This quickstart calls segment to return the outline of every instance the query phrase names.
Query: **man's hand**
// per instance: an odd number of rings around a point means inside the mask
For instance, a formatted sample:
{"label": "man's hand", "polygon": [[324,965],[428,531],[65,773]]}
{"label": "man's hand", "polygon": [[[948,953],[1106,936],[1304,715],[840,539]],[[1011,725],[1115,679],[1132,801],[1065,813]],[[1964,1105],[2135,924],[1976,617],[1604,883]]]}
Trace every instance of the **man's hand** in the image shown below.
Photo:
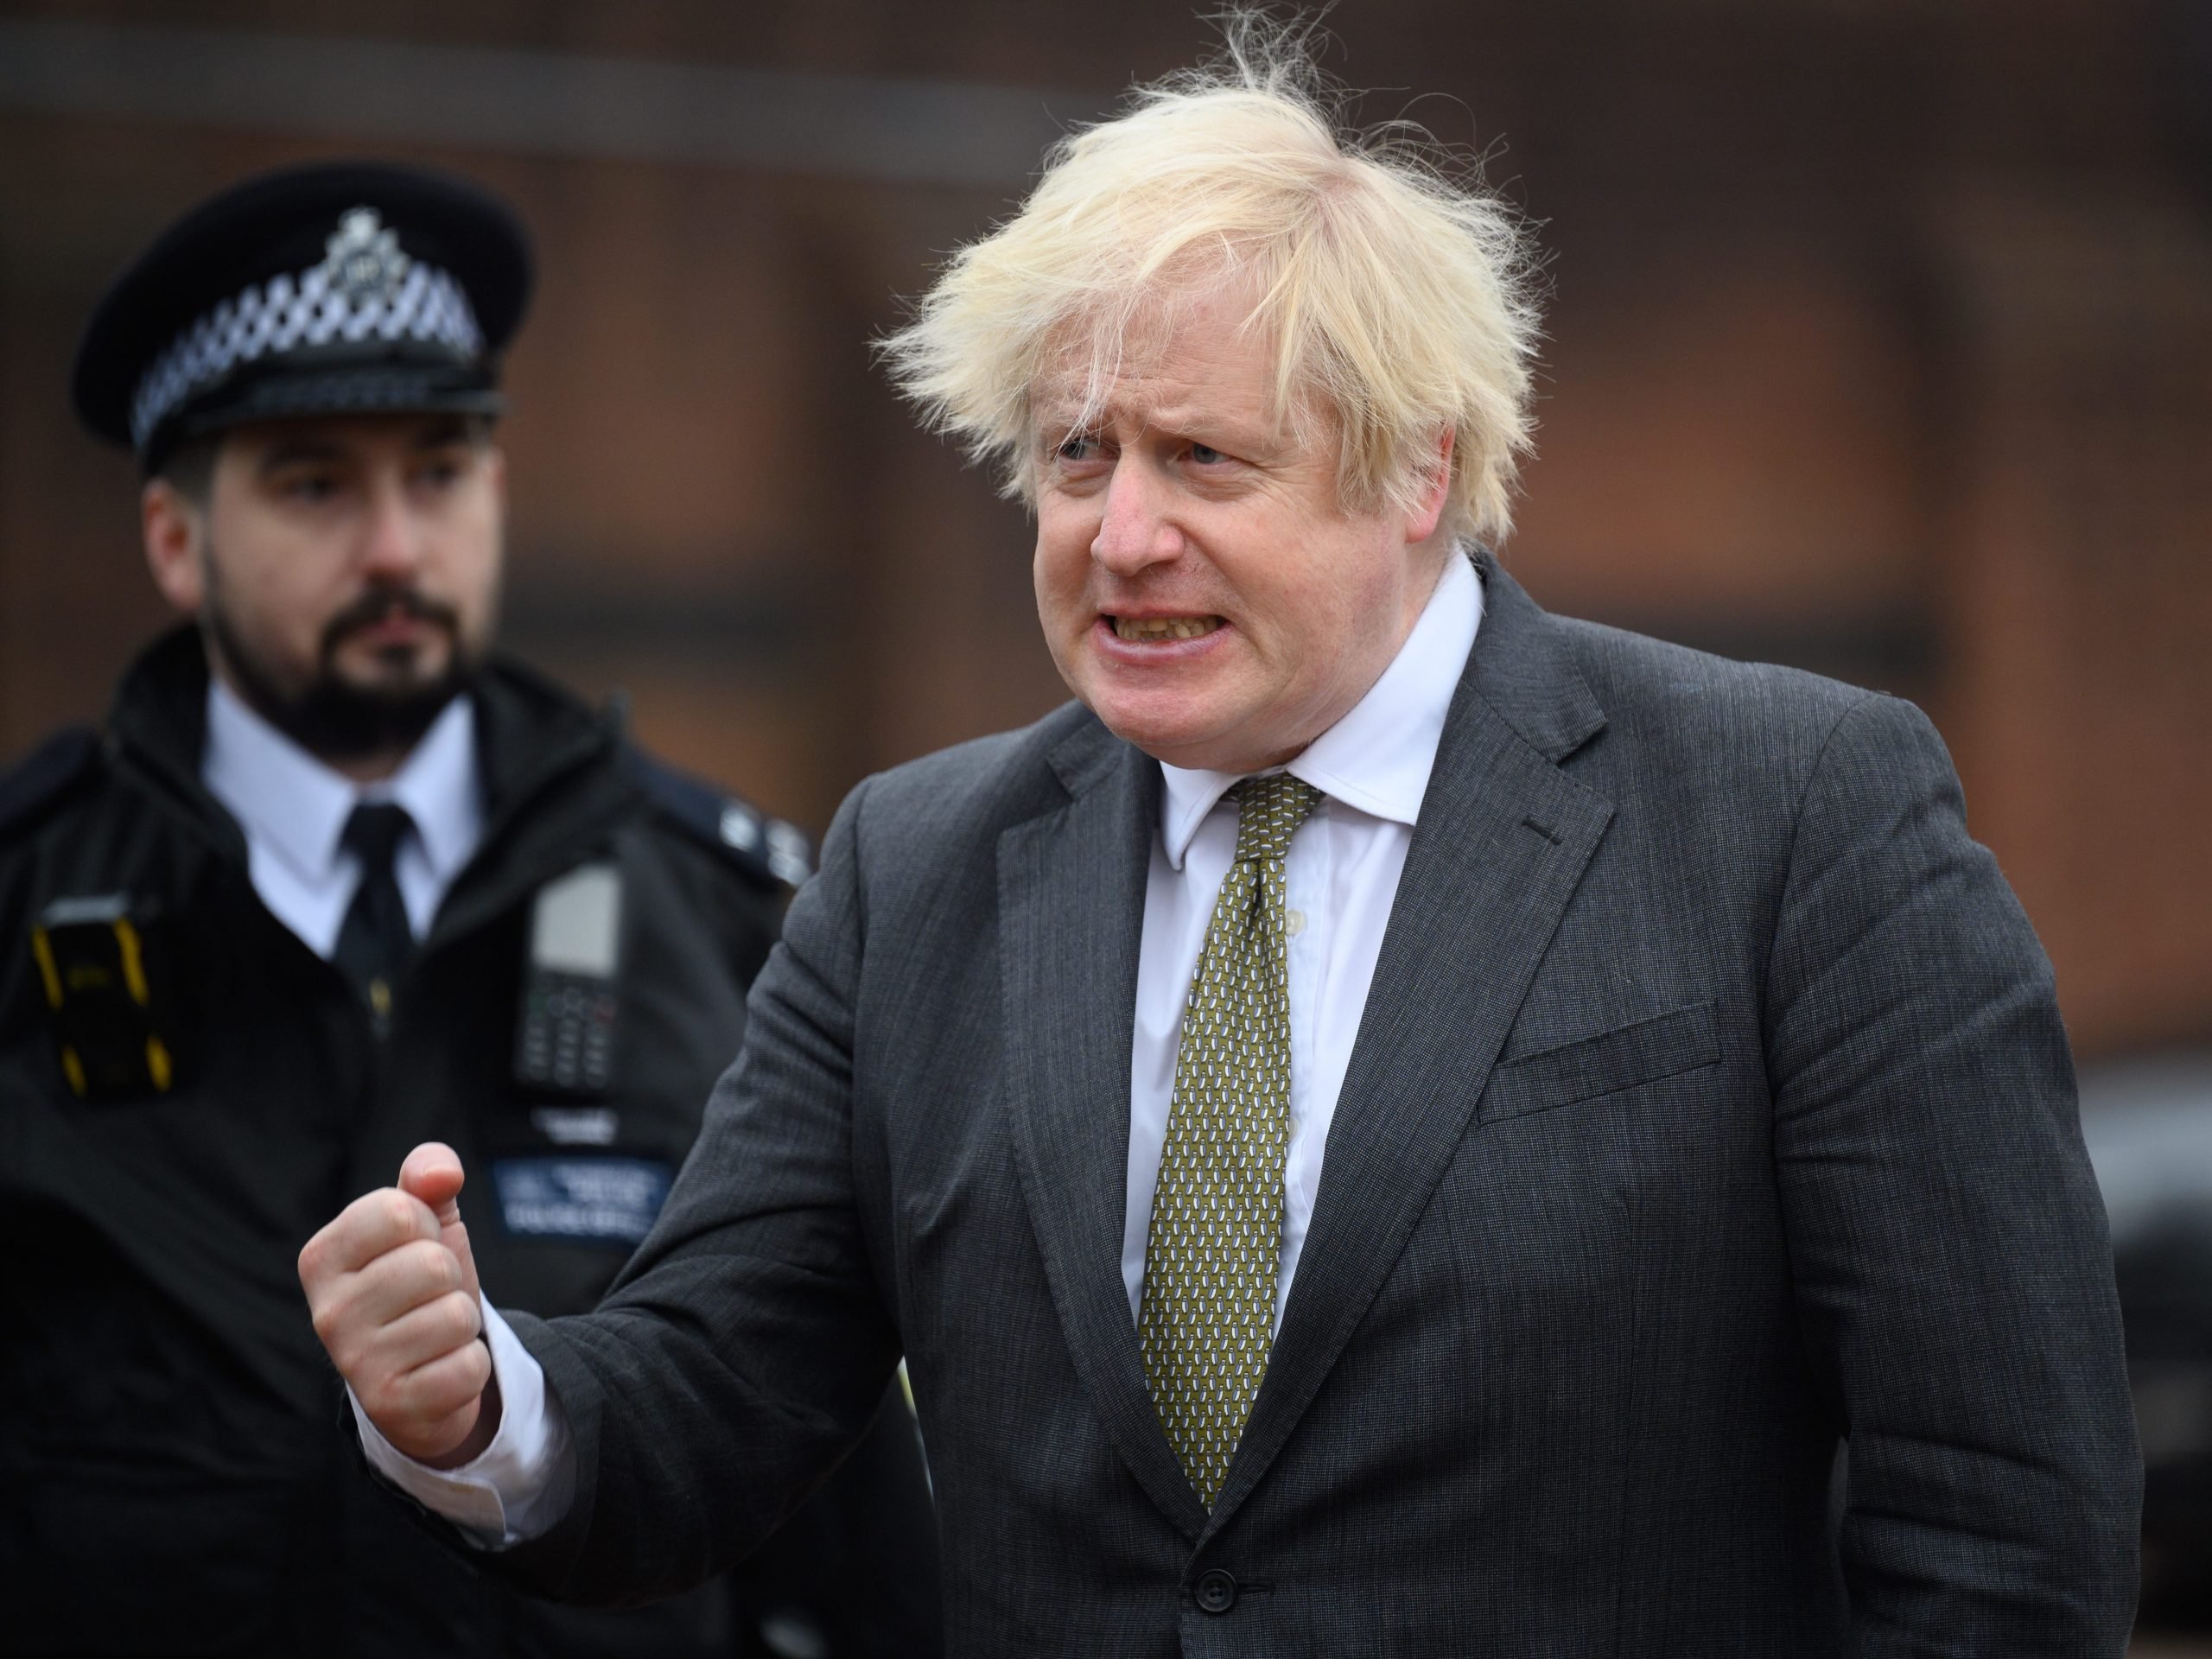
{"label": "man's hand", "polygon": [[440,1142],[420,1145],[403,1162],[397,1185],[359,1197],[305,1245],[297,1264],[317,1333],[368,1417],[398,1451],[433,1467],[453,1468],[479,1455],[493,1439],[500,1414],[489,1351],[482,1340],[478,1278],[456,1198],[466,1178],[456,1154]]}

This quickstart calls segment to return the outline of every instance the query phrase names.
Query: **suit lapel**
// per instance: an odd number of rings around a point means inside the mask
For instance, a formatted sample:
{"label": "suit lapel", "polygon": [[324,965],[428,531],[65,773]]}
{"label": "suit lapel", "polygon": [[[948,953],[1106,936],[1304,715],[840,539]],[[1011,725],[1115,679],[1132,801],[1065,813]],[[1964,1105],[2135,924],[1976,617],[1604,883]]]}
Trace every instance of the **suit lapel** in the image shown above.
{"label": "suit lapel", "polygon": [[1194,1538],[1206,1518],[1162,1432],[1145,1382],[1121,1270],[1124,1225],[1134,1007],[1146,880],[1159,810],[1158,767],[1094,723],[1084,724],[1054,755],[1054,765],[1074,798],[1066,808],[1006,830],[998,847],[1007,1099],[1025,1197],[1061,1324],[1077,1372],[1132,1472],[1170,1519]]}
{"label": "suit lapel", "polygon": [[1261,1394],[1210,1523],[1217,1529],[1256,1483],[1310,1402],[1399,1255],[1458,1146],[1541,957],[1611,817],[1611,806],[1562,772],[1555,762],[1603,727],[1603,716],[1556,635],[1557,625],[1485,560],[1486,617],[1448,717],[1329,1134],[1316,1206]]}

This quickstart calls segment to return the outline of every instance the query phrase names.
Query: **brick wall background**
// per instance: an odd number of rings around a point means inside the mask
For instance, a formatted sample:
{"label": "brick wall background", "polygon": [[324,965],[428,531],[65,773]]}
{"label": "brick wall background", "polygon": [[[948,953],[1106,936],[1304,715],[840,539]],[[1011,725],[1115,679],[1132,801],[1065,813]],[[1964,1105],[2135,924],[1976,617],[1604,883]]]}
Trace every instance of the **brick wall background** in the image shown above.
{"label": "brick wall background", "polygon": [[[1517,9],[1372,0],[1334,14],[1335,69],[1367,88],[1368,117],[1408,116],[1489,158],[1489,176],[1539,221],[1554,285],[1540,443],[1510,565],[1546,603],[1728,652],[1796,663],[1910,695],[1929,709],[1960,760],[1977,834],[1997,850],[2054,955],[2075,1039],[2086,1054],[2212,1039],[2212,29],[2192,0],[1607,0]],[[78,327],[106,276],[174,213],[246,169],[314,156],[373,151],[471,170],[516,200],[541,245],[540,299],[512,363],[510,641],[594,693],[624,689],[647,742],[816,828],[862,772],[1039,714],[1063,695],[1033,627],[1023,515],[907,419],[867,351],[942,253],[1004,211],[1055,124],[1098,113],[1128,80],[1190,61],[1210,36],[1185,4],[1058,9],[990,0],[729,7],[714,0],[481,0],[465,8],[409,0],[0,1],[0,755],[99,709],[127,656],[163,620],[137,551],[134,471],[70,424],[65,372]]]}

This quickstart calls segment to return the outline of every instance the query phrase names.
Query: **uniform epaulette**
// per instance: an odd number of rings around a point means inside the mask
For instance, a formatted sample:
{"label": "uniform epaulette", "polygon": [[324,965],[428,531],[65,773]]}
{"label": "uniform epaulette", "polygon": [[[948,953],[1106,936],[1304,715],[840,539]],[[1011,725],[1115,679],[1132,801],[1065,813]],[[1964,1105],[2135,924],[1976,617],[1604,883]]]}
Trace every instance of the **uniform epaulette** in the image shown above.
{"label": "uniform epaulette", "polygon": [[99,751],[98,732],[87,725],[69,726],[52,734],[5,773],[0,773],[0,837],[32,823],[89,772]]}
{"label": "uniform epaulette", "polygon": [[667,817],[762,879],[795,887],[813,872],[812,846],[806,835],[794,825],[768,815],[705,781],[662,762],[632,745],[626,749],[632,772]]}

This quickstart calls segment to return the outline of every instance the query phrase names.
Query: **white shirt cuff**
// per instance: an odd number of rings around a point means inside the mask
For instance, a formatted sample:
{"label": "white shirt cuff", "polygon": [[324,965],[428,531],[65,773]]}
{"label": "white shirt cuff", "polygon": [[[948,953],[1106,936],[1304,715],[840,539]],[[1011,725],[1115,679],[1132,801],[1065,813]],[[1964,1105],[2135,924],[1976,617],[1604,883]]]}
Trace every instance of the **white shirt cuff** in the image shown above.
{"label": "white shirt cuff", "polygon": [[480,1296],[484,1329],[502,1402],[501,1421],[490,1445],[475,1459],[448,1471],[434,1470],[399,1452],[378,1430],[347,1387],[365,1452],[373,1469],[398,1489],[458,1527],[480,1548],[493,1550],[510,1548],[550,1531],[566,1512],[574,1496],[575,1463],[567,1421],[557,1395],[546,1389],[543,1369],[499,1313]]}

